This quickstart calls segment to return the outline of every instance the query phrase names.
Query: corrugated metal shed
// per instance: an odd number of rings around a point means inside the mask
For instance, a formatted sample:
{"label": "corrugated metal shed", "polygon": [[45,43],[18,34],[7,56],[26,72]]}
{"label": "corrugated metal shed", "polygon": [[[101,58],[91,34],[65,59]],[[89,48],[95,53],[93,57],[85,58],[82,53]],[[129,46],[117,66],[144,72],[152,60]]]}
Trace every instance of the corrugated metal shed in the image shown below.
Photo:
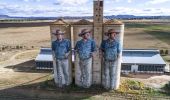
{"label": "corrugated metal shed", "polygon": [[52,52],[51,48],[41,48],[40,52],[36,58],[35,61],[53,61],[52,56]]}
{"label": "corrugated metal shed", "polygon": [[[153,49],[124,49],[123,52],[122,63],[125,64],[152,64],[163,65],[167,64],[165,62],[160,55],[159,50]],[[35,61],[38,62],[38,61],[41,62],[39,61],[43,62],[43,61],[47,62],[49,62],[47,61],[52,62],[52,52],[51,48],[41,48],[40,52],[36,58]]]}
{"label": "corrugated metal shed", "polygon": [[123,49],[123,54],[122,61],[123,59],[122,63],[129,64],[156,64],[163,65],[167,64],[165,62],[160,55],[159,50],[153,49],[125,49],[124,51]]}

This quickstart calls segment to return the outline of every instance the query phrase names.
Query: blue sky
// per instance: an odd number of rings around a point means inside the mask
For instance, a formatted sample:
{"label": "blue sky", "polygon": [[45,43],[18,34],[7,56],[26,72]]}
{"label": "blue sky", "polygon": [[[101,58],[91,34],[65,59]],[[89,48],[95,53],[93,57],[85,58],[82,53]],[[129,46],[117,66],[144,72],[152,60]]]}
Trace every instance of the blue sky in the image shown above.
{"label": "blue sky", "polygon": [[[23,16],[27,17],[30,16],[37,16],[35,17],[42,16],[46,17],[65,16],[92,16],[93,14],[93,0],[0,0],[0,15],[19,16]],[[126,15],[124,14],[132,15],[136,15],[140,16],[145,15],[151,16],[154,15],[170,15],[170,0],[104,0],[104,15]]]}

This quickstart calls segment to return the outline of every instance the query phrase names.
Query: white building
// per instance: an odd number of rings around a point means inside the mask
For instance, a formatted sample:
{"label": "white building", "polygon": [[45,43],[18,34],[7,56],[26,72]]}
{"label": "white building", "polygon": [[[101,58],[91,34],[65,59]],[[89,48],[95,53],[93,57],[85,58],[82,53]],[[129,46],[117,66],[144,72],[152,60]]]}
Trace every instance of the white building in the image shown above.
{"label": "white building", "polygon": [[123,51],[123,55],[122,59],[121,72],[137,72],[144,73],[142,72],[155,73],[163,73],[165,69],[166,64],[165,62],[160,55],[160,54],[159,50],[153,49],[126,49],[124,50]]}
{"label": "white building", "polygon": [[[122,59],[121,68],[121,72],[129,72],[152,73],[163,73],[165,70],[166,63],[165,62],[160,55],[159,50],[153,49],[125,49],[123,50]],[[51,48],[41,48],[40,52],[36,58],[35,60],[36,64],[36,68],[39,69],[52,69],[53,66],[52,61],[53,61],[52,59]]]}

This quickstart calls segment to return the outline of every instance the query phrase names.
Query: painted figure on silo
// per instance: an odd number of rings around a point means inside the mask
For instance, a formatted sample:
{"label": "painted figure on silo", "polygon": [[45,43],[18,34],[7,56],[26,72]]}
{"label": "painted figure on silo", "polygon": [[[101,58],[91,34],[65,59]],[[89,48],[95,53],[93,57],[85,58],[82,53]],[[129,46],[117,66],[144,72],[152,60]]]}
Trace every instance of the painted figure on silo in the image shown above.
{"label": "painted figure on silo", "polygon": [[70,85],[71,82],[69,81],[71,81],[70,76],[70,68],[68,59],[70,52],[71,48],[71,44],[70,40],[66,39],[64,39],[64,32],[60,31],[61,30],[56,30],[56,33],[52,33],[56,36],[56,41],[53,41],[52,44],[52,51],[56,61],[56,68],[54,68],[54,73],[57,73],[57,78],[58,82],[57,83],[58,87],[62,87]]}
{"label": "painted figure on silo", "polygon": [[103,74],[104,78],[102,83],[103,83],[104,88],[109,89],[114,89],[114,83],[115,79],[114,78],[116,73],[115,70],[118,64],[117,65],[117,60],[119,57],[119,55],[121,51],[120,43],[119,42],[116,38],[116,35],[120,33],[118,32],[117,31],[113,29],[109,29],[107,33],[105,35],[109,36],[108,37],[108,39],[102,41],[100,48],[100,56],[103,57],[103,64],[104,62],[103,69],[104,69]]}
{"label": "painted figure on silo", "polygon": [[96,50],[96,44],[94,40],[92,38],[91,40],[90,33],[92,32],[88,31],[90,30],[85,29],[81,30],[81,33],[79,33],[79,36],[83,38],[76,43],[75,49],[79,56],[79,63],[81,74],[80,79],[81,77],[80,81],[81,79],[81,86],[85,88],[89,88],[91,86],[92,82],[92,60],[93,54]]}

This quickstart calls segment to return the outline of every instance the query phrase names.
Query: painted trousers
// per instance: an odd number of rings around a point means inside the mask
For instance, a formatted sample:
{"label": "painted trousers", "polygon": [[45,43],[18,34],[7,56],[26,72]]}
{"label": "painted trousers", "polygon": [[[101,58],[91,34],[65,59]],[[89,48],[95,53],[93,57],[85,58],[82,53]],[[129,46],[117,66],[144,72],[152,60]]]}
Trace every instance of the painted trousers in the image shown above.
{"label": "painted trousers", "polygon": [[104,68],[103,75],[104,77],[102,78],[104,78],[102,83],[103,83],[104,88],[109,89],[114,89],[115,84],[114,80],[115,82],[115,76],[116,72],[115,72],[117,64],[117,63],[116,59],[115,61],[110,61],[104,60],[104,66],[103,70]]}
{"label": "painted trousers", "polygon": [[54,72],[55,73],[57,73],[57,77],[58,81],[57,83],[58,87],[61,87],[70,85],[71,82],[69,81],[71,81],[70,76],[70,70],[69,63],[68,59],[63,59],[61,60],[57,59],[56,62],[56,68],[53,69],[55,69]]}
{"label": "painted trousers", "polygon": [[92,82],[92,58],[88,58],[90,59],[80,60],[79,63],[81,74],[80,79],[81,77],[80,81],[81,79],[81,86],[85,88],[89,88],[91,86]]}

